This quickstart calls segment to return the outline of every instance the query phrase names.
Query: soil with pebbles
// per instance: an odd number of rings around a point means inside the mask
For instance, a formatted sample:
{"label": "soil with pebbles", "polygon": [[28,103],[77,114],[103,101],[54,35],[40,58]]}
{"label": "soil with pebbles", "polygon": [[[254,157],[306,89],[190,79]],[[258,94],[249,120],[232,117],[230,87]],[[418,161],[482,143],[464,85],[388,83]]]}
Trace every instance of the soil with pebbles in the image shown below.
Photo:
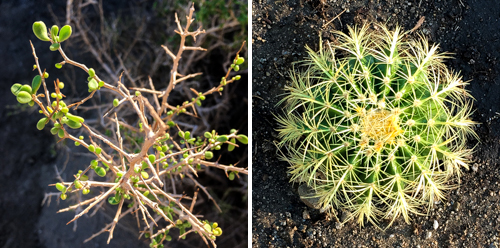
{"label": "soil with pebbles", "polygon": [[[57,14],[60,21],[65,18],[65,1],[0,1],[1,14],[0,19],[0,53],[2,57],[0,64],[0,152],[0,247],[5,248],[28,247],[62,247],[150,247],[144,239],[138,240],[138,230],[135,218],[126,218],[120,221],[114,232],[114,239],[107,245],[107,232],[87,243],[83,244],[84,240],[100,230],[113,219],[116,212],[116,206],[111,206],[106,202],[98,213],[91,217],[86,215],[77,221],[76,229],[73,224],[66,225],[74,216],[75,212],[55,213],[60,209],[75,203],[70,197],[66,201],[57,203],[54,196],[49,207],[41,205],[45,192],[55,192],[55,188],[47,186],[57,181],[54,166],[62,170],[67,159],[67,148],[57,149],[56,144],[57,140],[46,129],[40,132],[36,128],[36,124],[40,117],[36,108],[21,108],[9,89],[13,83],[29,84],[35,74],[31,69],[34,62],[29,40],[33,42],[42,67],[47,68],[52,79],[58,78],[66,82],[63,70],[55,70],[53,65],[62,60],[58,53],[49,51],[47,44],[39,40],[33,35],[31,26],[34,21],[42,20],[48,25],[54,22],[51,12]],[[224,175],[212,169],[213,176],[199,182],[206,186],[225,211],[220,215],[210,200],[201,192],[198,197],[199,204],[195,208],[195,214],[203,214],[206,219],[217,221],[224,231],[224,235],[218,238],[219,247],[245,247],[248,241],[247,232],[247,224],[246,179],[231,181],[224,180]],[[230,85],[227,89],[231,97],[228,105],[232,106],[225,115],[230,116],[219,123],[217,129],[222,132],[227,132],[234,127],[247,134],[247,116],[246,111],[247,93],[246,74],[243,74],[240,83]],[[106,17],[129,16],[142,10],[151,11],[152,1],[110,1],[103,4]],[[87,153],[82,149],[72,150],[71,158],[62,175],[67,180],[80,169],[88,165],[92,157],[80,156]],[[204,74],[224,75],[220,51],[215,50],[199,65]],[[204,246],[203,241],[195,234],[188,235],[187,240],[177,241],[178,231],[172,231],[174,239],[166,246],[171,247],[197,247]],[[94,58],[89,54],[83,54],[76,45],[68,54],[83,63],[98,68]],[[225,163],[233,163],[241,159],[240,165],[245,167],[246,161],[247,146],[242,146],[233,151]],[[163,33],[164,29],[154,25],[155,17],[148,16],[148,27]],[[98,16],[94,14],[88,25],[99,20]],[[77,74],[83,83],[87,76]],[[68,92],[72,92],[70,84],[66,83]],[[86,86],[83,84],[82,92],[86,93]],[[168,72],[168,68],[161,68],[163,72]],[[209,82],[217,85],[216,79]],[[165,86],[157,85],[157,89]]]}
{"label": "soil with pebbles", "polygon": [[[357,1],[335,0],[302,0],[296,1],[253,0],[252,7],[253,76],[252,80],[253,162],[252,247],[259,247],[486,247],[493,248],[500,247],[500,167],[498,158],[500,146],[500,120],[495,113],[500,112],[500,64],[500,2],[485,0],[369,0]],[[287,83],[287,74],[294,62],[302,59],[306,55],[304,46],[308,45],[317,50],[320,36],[325,40],[333,41],[332,30],[347,31],[347,26],[371,22],[386,23],[390,28],[398,24],[410,31],[423,15],[426,20],[417,30],[434,43],[439,43],[442,51],[453,52],[455,59],[447,60],[446,64],[453,69],[461,72],[465,80],[472,80],[467,88],[475,98],[473,120],[482,123],[475,128],[482,142],[470,140],[470,146],[477,145],[470,170],[463,170],[460,188],[447,192],[446,201],[438,202],[428,216],[412,216],[411,224],[405,223],[401,218],[385,231],[381,231],[370,224],[360,227],[352,220],[343,225],[339,223],[348,215],[339,209],[333,219],[306,206],[297,195],[297,185],[292,185],[286,173],[288,164],[278,160],[275,144],[277,140],[276,123],[272,115],[281,113],[281,109],[276,106]],[[339,15],[339,19],[331,20]]]}

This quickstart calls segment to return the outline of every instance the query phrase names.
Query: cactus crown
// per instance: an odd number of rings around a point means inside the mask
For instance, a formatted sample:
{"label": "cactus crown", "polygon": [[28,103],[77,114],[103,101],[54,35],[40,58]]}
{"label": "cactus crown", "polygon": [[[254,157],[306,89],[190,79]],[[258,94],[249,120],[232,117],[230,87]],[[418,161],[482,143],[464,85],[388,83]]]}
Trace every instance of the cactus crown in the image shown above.
{"label": "cactus crown", "polygon": [[449,57],[446,53],[438,53],[438,45],[429,46],[428,42],[422,35],[416,40],[406,39],[406,34],[398,28],[391,32],[385,26],[378,26],[378,31],[369,32],[368,26],[349,28],[349,34],[336,32],[339,44],[328,43],[317,52],[307,47],[309,57],[300,64],[306,68],[303,72],[291,72],[291,85],[286,88],[288,93],[280,103],[285,105],[286,114],[277,118],[280,141],[278,147],[288,147],[289,152],[281,158],[290,163],[289,171],[292,181],[304,182],[314,189],[322,208],[333,206],[346,209],[352,213],[348,219],[356,218],[362,226],[365,219],[376,225],[383,219],[389,219],[391,224],[400,214],[409,223],[409,213],[420,214],[424,210],[428,211],[435,200],[444,198],[443,191],[452,187],[452,178],[459,178],[461,167],[467,167],[467,158],[473,150],[466,147],[467,136],[477,136],[471,127],[476,123],[469,118],[472,113],[470,95],[463,87],[468,84],[463,81],[460,75],[447,69],[442,60]]}

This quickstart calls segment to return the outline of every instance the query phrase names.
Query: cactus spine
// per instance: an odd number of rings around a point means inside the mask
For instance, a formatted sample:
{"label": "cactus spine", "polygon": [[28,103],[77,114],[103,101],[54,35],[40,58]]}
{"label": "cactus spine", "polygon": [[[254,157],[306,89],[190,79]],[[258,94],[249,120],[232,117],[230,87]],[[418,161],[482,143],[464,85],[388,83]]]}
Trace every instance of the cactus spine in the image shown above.
{"label": "cactus spine", "polygon": [[444,198],[443,191],[452,188],[454,178],[459,178],[461,167],[467,167],[468,157],[473,151],[465,146],[468,135],[478,138],[472,127],[475,123],[470,118],[472,112],[470,96],[460,75],[447,69],[443,62],[449,56],[445,53],[439,53],[437,45],[429,46],[428,42],[422,35],[416,40],[406,39],[406,34],[398,28],[391,32],[385,26],[378,26],[378,31],[369,32],[367,25],[360,28],[349,28],[349,33],[335,32],[339,44],[328,44],[317,52],[307,47],[309,57],[299,65],[306,68],[301,72],[291,72],[291,85],[287,87],[287,96],[278,104],[284,104],[285,114],[277,118],[280,141],[279,147],[287,147],[288,153],[281,158],[290,164],[289,171],[292,181],[304,182],[313,188],[322,208],[333,206],[352,212],[349,219],[356,218],[361,225],[367,220],[377,226],[382,219],[390,219],[389,227],[400,214],[409,223],[409,213],[422,214],[429,210],[435,200]]}

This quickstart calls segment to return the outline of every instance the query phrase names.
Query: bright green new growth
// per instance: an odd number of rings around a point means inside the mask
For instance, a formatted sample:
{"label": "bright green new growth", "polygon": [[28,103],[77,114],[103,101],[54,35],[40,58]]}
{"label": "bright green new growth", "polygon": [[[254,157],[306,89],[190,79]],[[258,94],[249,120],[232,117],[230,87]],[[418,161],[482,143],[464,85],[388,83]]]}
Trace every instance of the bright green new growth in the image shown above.
{"label": "bright green new growth", "polygon": [[[197,181],[200,173],[211,167],[224,171],[228,179],[233,180],[241,173],[248,174],[247,168],[225,165],[217,161],[207,161],[214,158],[213,150],[220,150],[225,143],[230,151],[238,147],[236,140],[240,143],[248,144],[248,137],[234,129],[227,135],[219,134],[214,130],[208,131],[209,138],[200,137],[195,128],[191,131],[183,130],[191,117],[198,118],[198,109],[207,96],[222,91],[222,87],[240,80],[242,76],[232,74],[245,60],[239,55],[244,46],[244,41],[234,60],[235,65],[227,70],[220,84],[201,92],[191,89],[195,96],[178,106],[173,105],[173,89],[202,73],[181,74],[179,70],[180,60],[192,51],[207,51],[199,45],[187,45],[186,40],[192,40],[206,32],[200,28],[193,30],[194,12],[194,5],[191,5],[186,16],[186,24],[182,25],[176,14],[177,32],[181,39],[178,50],[173,52],[166,46],[162,46],[164,51],[172,62],[169,82],[159,83],[156,90],[150,77],[150,90],[141,83],[140,87],[133,87],[134,94],[122,83],[121,76],[112,83],[106,83],[99,71],[77,62],[69,58],[60,44],[71,36],[71,27],[67,25],[59,29],[55,24],[49,31],[44,23],[40,21],[33,24],[33,32],[42,41],[50,42],[49,50],[58,52],[64,60],[54,66],[59,69],[64,65],[77,67],[88,73],[87,81],[90,95],[74,103],[63,94],[64,84],[57,79],[52,82],[48,82],[49,73],[40,65],[33,43],[31,46],[35,62],[33,69],[36,73],[32,81],[32,85],[15,83],[10,89],[20,104],[38,105],[41,118],[37,123],[36,128],[42,130],[49,124],[50,132],[61,139],[73,141],[76,146],[84,146],[95,158],[87,167],[72,176],[70,181],[53,184],[57,189],[62,200],[80,197],[80,192],[84,195],[91,193],[90,188],[97,187],[100,195],[87,199],[83,210],[78,212],[68,224],[76,220],[93,208],[97,211],[104,204],[118,205],[113,222],[107,225],[99,232],[88,238],[86,242],[103,233],[108,233],[108,244],[113,237],[113,231],[119,220],[128,213],[134,215],[142,222],[137,224],[143,235],[151,241],[150,247],[162,248],[164,242],[172,240],[171,236],[167,235],[170,229],[178,228],[179,239],[185,239],[188,234],[194,233],[199,235],[208,247],[210,242],[216,248],[215,239],[223,233],[217,223],[203,220],[201,215],[193,210],[199,193],[194,193],[194,197],[189,197],[184,193],[176,192],[176,185],[180,186],[184,180],[190,185],[195,185],[212,200],[217,208],[222,211],[205,187]],[[104,87],[116,97],[111,104],[106,104],[98,108],[109,108],[101,118],[105,118],[112,110],[115,118],[108,118],[111,125],[102,130],[93,126],[75,113],[78,107],[93,97],[95,92]],[[130,116],[130,112],[138,119],[130,124],[123,122],[122,116]],[[77,209],[82,205],[76,204],[61,210],[61,212]],[[79,132],[85,132],[86,136],[74,136]],[[182,59],[183,62],[195,64],[192,60]],[[85,30],[79,30],[79,35],[86,35]],[[88,177],[94,173],[99,177]],[[115,129],[114,136],[111,129]]]}
{"label": "bright green new growth", "polygon": [[356,218],[362,226],[365,219],[376,225],[383,219],[389,219],[391,224],[401,214],[408,223],[410,213],[421,214],[430,210],[433,202],[444,198],[444,190],[450,189],[454,178],[459,178],[461,167],[468,168],[467,161],[473,150],[466,147],[467,136],[478,138],[472,128],[475,122],[470,120],[472,108],[468,93],[460,75],[447,69],[442,61],[449,56],[437,52],[438,45],[430,46],[424,37],[414,40],[408,39],[397,27],[393,32],[380,25],[379,30],[371,32],[365,27],[349,29],[349,34],[336,32],[339,45],[329,44],[315,52],[308,48],[309,57],[300,64],[307,68],[303,73],[291,72],[292,83],[287,89],[289,94],[279,103],[285,103],[286,115],[277,118],[279,125],[280,147],[288,147],[289,153],[281,158],[290,163],[289,171],[292,181],[304,182],[313,189],[321,207],[326,209],[332,206],[350,211],[350,219]]}

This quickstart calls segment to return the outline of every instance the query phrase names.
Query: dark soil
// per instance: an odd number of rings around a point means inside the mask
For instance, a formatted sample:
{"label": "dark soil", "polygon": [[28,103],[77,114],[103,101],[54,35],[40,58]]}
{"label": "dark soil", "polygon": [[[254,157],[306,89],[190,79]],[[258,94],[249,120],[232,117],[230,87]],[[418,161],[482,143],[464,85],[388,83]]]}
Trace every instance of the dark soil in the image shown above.
{"label": "dark soil", "polygon": [[[498,62],[500,54],[500,2],[493,1],[439,0],[393,1],[389,0],[349,1],[344,0],[310,1],[288,1],[254,0],[252,16],[253,68],[252,89],[253,147],[253,170],[252,241],[253,247],[486,247],[495,248],[500,246],[500,169],[498,156],[500,147],[500,120],[495,117],[500,110],[500,66]],[[448,192],[446,201],[437,204],[428,216],[412,216],[412,224],[406,224],[401,218],[385,231],[381,231],[369,223],[360,228],[353,220],[343,225],[316,210],[308,208],[299,198],[296,185],[290,184],[286,172],[288,164],[277,159],[277,152],[274,144],[277,140],[276,125],[272,114],[281,114],[281,109],[276,106],[287,82],[287,74],[293,62],[304,58],[306,44],[317,50],[320,34],[324,40],[333,40],[332,30],[346,31],[347,27],[366,22],[387,23],[390,28],[398,24],[409,30],[416,25],[421,16],[425,16],[425,21],[418,31],[422,33],[433,43],[439,43],[442,51],[453,52],[455,58],[446,62],[453,70],[461,71],[465,80],[472,80],[467,88],[476,99],[473,120],[482,123],[475,128],[481,140],[472,159],[471,170],[464,169],[460,188]],[[345,10],[340,18],[325,24]],[[342,220],[343,210],[337,210],[338,218]],[[435,230],[433,226],[436,220],[439,227]],[[476,141],[470,140],[470,146],[476,145]]]}
{"label": "dark soil", "polygon": [[[19,247],[60,247],[150,247],[144,239],[138,240],[138,230],[135,218],[126,218],[120,221],[114,232],[114,239],[106,246],[108,234],[104,233],[88,243],[81,243],[113,220],[117,208],[106,203],[94,216],[85,215],[77,221],[77,225],[66,225],[74,216],[74,212],[56,214],[57,210],[75,203],[75,199],[58,202],[54,196],[49,207],[41,205],[45,193],[56,192],[55,188],[47,185],[57,182],[55,167],[60,171],[65,167],[61,177],[69,181],[79,169],[84,169],[92,158],[88,156],[81,156],[86,152],[80,149],[73,150],[73,145],[65,146],[63,142],[56,144],[57,140],[46,129],[40,132],[36,128],[36,124],[40,116],[37,108],[22,107],[9,90],[13,83],[30,84],[35,72],[31,71],[34,60],[29,41],[32,40],[43,68],[47,68],[52,79],[59,78],[66,82],[68,89],[67,94],[74,97],[75,90],[70,87],[70,77],[65,77],[61,70],[54,69],[54,64],[62,60],[58,53],[49,51],[47,43],[42,42],[33,35],[31,26],[34,21],[43,20],[49,27],[55,22],[51,10],[63,24],[65,17],[65,1],[42,1],[0,1],[0,54],[2,58],[0,62],[0,151],[1,162],[0,177],[2,182],[0,188],[0,248]],[[248,242],[247,227],[246,175],[239,180],[221,183],[222,174],[212,170],[214,176],[200,180],[217,200],[224,212],[219,214],[213,205],[201,192],[197,198],[203,203],[195,206],[195,214],[203,215],[206,219],[218,222],[225,234],[216,240],[219,247],[245,247]],[[247,134],[247,79],[244,69],[240,83],[227,87],[230,107],[221,111],[224,119],[214,119],[216,129],[226,133],[232,128],[239,129],[241,133]],[[151,11],[151,5],[156,1],[104,1],[104,9],[107,18],[121,16],[129,17],[140,10]],[[204,74],[220,80],[220,75],[224,74],[222,60],[227,52],[217,49],[198,64]],[[230,154],[222,154],[228,164],[240,161],[239,166],[247,167],[247,148],[243,145]],[[174,230],[173,240],[165,247],[200,247],[203,242],[196,234],[188,235],[186,240],[177,241]],[[93,57],[78,46],[73,46],[68,54],[80,62],[90,65],[97,65]],[[154,27],[155,17],[147,16],[148,28],[155,30],[158,36],[165,31],[164,27]],[[98,15],[93,14],[88,23],[99,21]],[[170,70],[162,67],[161,71],[165,74]],[[155,42],[151,46],[158,46],[162,43]],[[213,79],[208,83],[219,83]],[[132,34],[136,30],[126,30]],[[158,89],[166,86],[156,85]]]}

